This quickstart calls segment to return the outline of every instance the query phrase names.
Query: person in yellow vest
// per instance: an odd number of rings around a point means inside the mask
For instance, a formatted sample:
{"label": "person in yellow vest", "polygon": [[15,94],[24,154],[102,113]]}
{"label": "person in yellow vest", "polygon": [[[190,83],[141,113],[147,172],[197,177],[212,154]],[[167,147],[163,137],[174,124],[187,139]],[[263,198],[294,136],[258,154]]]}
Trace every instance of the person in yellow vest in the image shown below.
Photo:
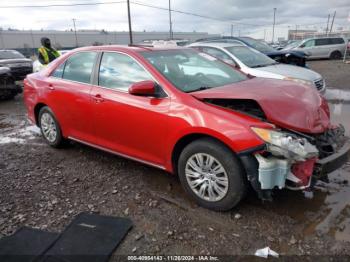
{"label": "person in yellow vest", "polygon": [[38,57],[39,60],[42,65],[46,65],[54,60],[58,57],[60,56],[59,52],[52,47],[51,44],[50,39],[45,37],[43,37],[42,39],[41,37],[41,42],[42,46],[38,49],[39,56]]}

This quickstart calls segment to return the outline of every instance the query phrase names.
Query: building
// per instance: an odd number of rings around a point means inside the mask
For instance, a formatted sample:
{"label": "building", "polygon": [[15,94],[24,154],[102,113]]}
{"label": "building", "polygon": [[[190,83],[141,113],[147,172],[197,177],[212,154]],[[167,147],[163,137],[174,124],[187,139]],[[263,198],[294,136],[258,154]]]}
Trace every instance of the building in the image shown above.
{"label": "building", "polygon": [[327,34],[325,31],[309,30],[289,30],[288,33],[288,39],[291,40],[300,40],[308,38],[319,37],[328,37],[326,36],[335,37],[344,37],[350,39],[350,31],[348,30],[338,30],[334,32],[330,33]]}
{"label": "building", "polygon": [[[71,49],[77,47],[94,45],[129,44],[129,32],[113,32],[101,30],[102,31],[92,30],[80,30],[75,33],[74,31],[58,31],[54,30],[50,31],[40,30],[0,30],[0,49],[15,49],[27,55],[32,55],[41,44],[39,40],[43,37],[49,37],[53,46],[58,49]],[[133,42],[137,43],[143,40],[156,39],[169,39],[169,32],[133,32]],[[210,35],[204,32],[173,32],[173,39],[184,39],[192,41],[202,38],[210,37],[219,35]]]}

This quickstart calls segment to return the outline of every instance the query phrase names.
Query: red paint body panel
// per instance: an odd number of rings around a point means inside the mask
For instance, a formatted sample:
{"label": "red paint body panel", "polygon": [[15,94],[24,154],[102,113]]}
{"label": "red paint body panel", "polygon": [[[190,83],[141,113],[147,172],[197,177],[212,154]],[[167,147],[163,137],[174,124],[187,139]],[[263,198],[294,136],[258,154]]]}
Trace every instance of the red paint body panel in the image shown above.
{"label": "red paint body panel", "polygon": [[[317,92],[313,92],[311,88],[281,81],[257,79],[248,80],[232,85],[189,94],[179,91],[137,52],[149,50],[147,48],[135,47],[102,46],[77,49],[61,57],[53,62],[42,72],[29,75],[25,81],[24,96],[29,118],[35,122],[34,109],[40,102],[50,107],[58,119],[65,137],[70,137],[118,153],[173,171],[172,160],[173,149],[178,141],[185,136],[195,134],[201,134],[213,137],[223,142],[236,153],[254,148],[264,143],[251,130],[251,126],[266,128],[272,128],[270,124],[244,114],[205,103],[199,99],[210,97],[214,98],[239,98],[254,99],[263,107],[271,123],[307,132],[322,132],[329,123],[329,118],[322,117],[318,124],[316,120],[322,101]],[[54,78],[49,76],[54,69],[71,55],[82,50],[92,50],[97,52],[110,51],[115,51],[127,54],[135,59],[151,74],[153,78],[164,90],[168,97],[156,98],[132,95],[126,92]]]}
{"label": "red paint body panel", "polygon": [[306,186],[308,185],[314,170],[314,166],[316,162],[317,158],[312,158],[302,162],[298,162],[292,165],[292,172],[295,176],[301,180],[300,185],[301,186]]}

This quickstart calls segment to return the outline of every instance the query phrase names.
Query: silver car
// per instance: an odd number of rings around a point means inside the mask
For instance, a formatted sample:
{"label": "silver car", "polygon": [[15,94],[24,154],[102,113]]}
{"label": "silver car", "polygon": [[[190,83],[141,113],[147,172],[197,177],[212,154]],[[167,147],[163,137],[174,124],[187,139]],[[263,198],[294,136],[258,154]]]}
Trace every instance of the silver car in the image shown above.
{"label": "silver car", "polygon": [[262,53],[252,48],[239,44],[230,43],[206,42],[199,42],[188,45],[189,46],[235,66],[245,73],[257,77],[287,80],[309,85],[316,88],[321,94],[325,93],[326,89],[325,81],[320,74],[312,70],[303,67],[279,63]]}
{"label": "silver car", "polygon": [[345,39],[341,37],[326,37],[322,38],[312,38],[306,39],[300,42],[296,45],[289,46],[282,50],[294,50],[303,51],[310,56],[307,58],[320,58],[341,59],[344,54],[347,45]]}

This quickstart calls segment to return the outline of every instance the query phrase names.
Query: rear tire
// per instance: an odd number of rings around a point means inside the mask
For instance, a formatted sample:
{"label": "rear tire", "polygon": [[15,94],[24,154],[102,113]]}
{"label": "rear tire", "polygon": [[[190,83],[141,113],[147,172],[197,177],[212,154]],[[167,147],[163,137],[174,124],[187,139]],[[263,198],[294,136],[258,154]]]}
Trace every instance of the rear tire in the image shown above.
{"label": "rear tire", "polygon": [[244,172],[238,160],[232,151],[224,145],[217,141],[210,138],[204,138],[195,141],[186,146],[179,157],[178,166],[178,172],[181,183],[185,190],[200,206],[217,211],[226,211],[231,209],[238,204],[245,194],[247,188],[244,179]]}
{"label": "rear tire", "polygon": [[65,141],[65,139],[63,138],[60,126],[54,114],[50,108],[46,106],[40,109],[38,118],[39,122],[39,126],[41,130],[41,132],[46,142],[51,146],[57,148],[62,147]]}
{"label": "rear tire", "polygon": [[335,60],[341,59],[342,57],[342,55],[340,51],[333,51],[330,55],[330,59]]}

